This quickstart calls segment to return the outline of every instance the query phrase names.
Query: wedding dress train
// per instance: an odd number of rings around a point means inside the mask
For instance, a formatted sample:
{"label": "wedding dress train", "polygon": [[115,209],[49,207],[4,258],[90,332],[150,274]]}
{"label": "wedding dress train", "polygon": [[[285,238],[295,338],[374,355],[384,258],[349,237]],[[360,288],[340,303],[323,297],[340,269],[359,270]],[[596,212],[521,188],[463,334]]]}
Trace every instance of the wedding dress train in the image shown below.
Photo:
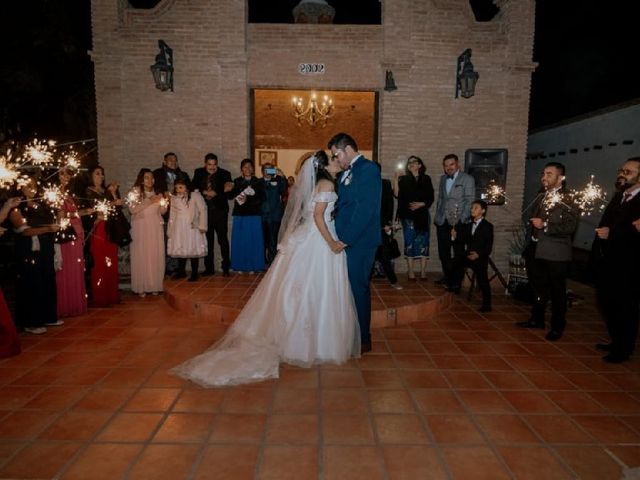
{"label": "wedding dress train", "polygon": [[279,363],[284,362],[306,368],[317,363],[341,363],[360,353],[360,336],[356,313],[348,279],[345,253],[334,254],[313,221],[312,212],[316,202],[328,203],[323,217],[332,236],[337,239],[331,215],[337,196],[335,192],[317,192],[307,207],[306,220],[285,238],[273,263],[250,299],[224,337],[207,351],[171,370],[172,373],[206,387],[240,384],[278,377]]}

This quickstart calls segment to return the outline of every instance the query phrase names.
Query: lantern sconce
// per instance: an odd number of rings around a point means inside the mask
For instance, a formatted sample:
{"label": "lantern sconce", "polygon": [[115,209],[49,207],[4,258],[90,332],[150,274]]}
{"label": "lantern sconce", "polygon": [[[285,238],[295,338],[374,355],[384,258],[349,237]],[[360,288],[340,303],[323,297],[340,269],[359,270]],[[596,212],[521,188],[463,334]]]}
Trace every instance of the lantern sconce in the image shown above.
{"label": "lantern sconce", "polygon": [[397,90],[397,86],[396,86],[392,71],[386,69],[386,73],[385,84],[384,90],[389,92]]}
{"label": "lantern sconce", "polygon": [[173,84],[173,50],[162,40],[158,40],[158,46],[161,50],[156,56],[155,63],[150,68],[154,78],[156,88],[162,91],[174,91]]}
{"label": "lantern sconce", "polygon": [[456,89],[455,98],[458,98],[460,94],[464,98],[469,98],[473,96],[475,92],[475,88],[479,75],[474,69],[471,59],[472,51],[471,49],[466,49],[458,58],[457,62],[456,79]]}

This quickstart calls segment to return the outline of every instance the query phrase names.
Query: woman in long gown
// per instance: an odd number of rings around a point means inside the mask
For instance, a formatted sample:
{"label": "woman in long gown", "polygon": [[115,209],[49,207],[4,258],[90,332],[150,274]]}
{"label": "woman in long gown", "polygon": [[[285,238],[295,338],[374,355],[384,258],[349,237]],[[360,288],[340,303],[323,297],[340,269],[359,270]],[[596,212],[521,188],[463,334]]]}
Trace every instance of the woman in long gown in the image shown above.
{"label": "woman in long gown", "polygon": [[65,317],[83,314],[87,312],[87,299],[85,283],[85,263],[83,250],[84,242],[84,232],[80,216],[93,213],[92,209],[88,208],[79,210],[71,193],[67,191],[71,177],[70,172],[63,168],[57,173],[61,189],[65,191],[63,203],[59,213],[62,218],[68,219],[75,235],[75,239],[60,244],[62,260],[62,268],[56,272],[57,300],[57,312],[59,317]]}
{"label": "woman in long gown", "polygon": [[322,150],[304,162],[288,203],[281,229],[279,251],[271,267],[234,323],[221,340],[206,352],[174,368],[170,372],[206,387],[247,383],[278,377],[280,361],[305,367],[318,363],[341,363],[360,353],[360,336],[354,303],[348,281],[346,259],[342,243],[337,240],[332,214],[337,195],[335,191],[334,176],[340,169],[337,160],[328,158]]}
{"label": "woman in long gown", "polygon": [[162,215],[166,212],[168,204],[161,192],[154,188],[154,177],[152,171],[147,168],[142,168],[139,173],[130,196],[133,200],[129,204],[129,209],[131,213],[131,231],[132,241],[130,245],[131,287],[133,292],[143,297],[148,293],[157,294],[163,291],[163,284],[165,265],[165,250]]}
{"label": "woman in long gown", "polygon": [[[95,307],[107,307],[120,302],[118,270],[118,245],[114,243],[108,238],[104,213],[97,212],[88,217],[91,222],[88,238],[91,261],[90,278],[90,306]],[[91,202],[88,207],[94,207],[100,202],[106,202],[112,205],[122,206],[123,202],[119,197],[117,192],[118,186],[114,181],[106,188],[104,169],[100,166],[96,166],[89,171],[91,184],[86,191],[86,197]]]}

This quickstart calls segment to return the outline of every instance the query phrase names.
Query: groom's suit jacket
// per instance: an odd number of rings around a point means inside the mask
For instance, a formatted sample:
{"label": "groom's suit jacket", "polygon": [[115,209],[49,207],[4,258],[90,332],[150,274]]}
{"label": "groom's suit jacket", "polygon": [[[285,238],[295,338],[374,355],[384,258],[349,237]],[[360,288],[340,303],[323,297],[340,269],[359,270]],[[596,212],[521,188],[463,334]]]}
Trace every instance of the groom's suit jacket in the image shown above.
{"label": "groom's suit jacket", "polygon": [[338,181],[335,226],[338,239],[346,244],[351,248],[377,248],[381,242],[381,226],[380,222],[381,200],[381,177],[380,170],[375,163],[361,156],[352,164],[350,169],[343,172]]}

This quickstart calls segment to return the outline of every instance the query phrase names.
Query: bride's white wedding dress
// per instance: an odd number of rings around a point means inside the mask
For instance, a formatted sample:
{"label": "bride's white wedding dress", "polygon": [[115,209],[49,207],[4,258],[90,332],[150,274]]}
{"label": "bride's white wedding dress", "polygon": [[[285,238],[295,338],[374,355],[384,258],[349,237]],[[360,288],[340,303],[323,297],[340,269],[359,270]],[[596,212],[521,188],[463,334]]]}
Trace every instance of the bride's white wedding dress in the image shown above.
{"label": "bride's white wedding dress", "polygon": [[314,223],[312,212],[317,202],[328,203],[323,217],[333,237],[337,238],[331,216],[337,196],[336,192],[316,192],[306,207],[302,222],[284,239],[270,268],[250,299],[224,337],[206,352],[174,368],[171,372],[206,387],[240,384],[278,377],[280,361],[304,367],[319,363],[341,363],[360,353],[360,336],[356,312],[348,280],[345,252],[334,254]]}

